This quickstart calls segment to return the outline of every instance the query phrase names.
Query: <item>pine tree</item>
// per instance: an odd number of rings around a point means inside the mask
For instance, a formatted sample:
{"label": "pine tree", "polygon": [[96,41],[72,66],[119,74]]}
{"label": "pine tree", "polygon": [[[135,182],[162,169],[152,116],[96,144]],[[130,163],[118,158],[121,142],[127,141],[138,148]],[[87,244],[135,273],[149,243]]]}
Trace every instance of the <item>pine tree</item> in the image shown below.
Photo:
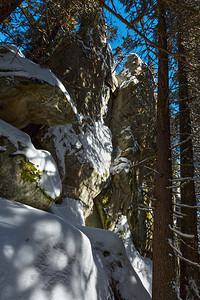
{"label": "pine tree", "polygon": [[[157,107],[157,123],[156,146],[156,169],[157,171],[155,183],[155,196],[156,200],[154,212],[154,222],[153,245],[153,295],[152,300],[164,300],[168,299],[172,300],[177,298],[174,287],[175,283],[175,263],[174,256],[170,247],[170,243],[172,243],[173,234],[170,230],[169,225],[172,226],[173,221],[172,216],[172,191],[168,188],[170,180],[172,177],[171,152],[170,147],[170,126],[169,103],[169,81],[168,58],[168,54],[161,50],[159,50],[158,59],[158,84]],[[166,6],[164,2],[160,0],[157,1],[158,13],[158,26],[159,44],[163,50],[167,50],[168,41],[167,39]]]}
{"label": "pine tree", "polygon": [[195,191],[194,174],[194,161],[192,137],[191,112],[190,105],[190,87],[188,79],[189,74],[187,68],[185,55],[190,47],[187,42],[187,27],[186,23],[184,19],[179,20],[178,41],[177,40],[178,48],[178,52],[182,57],[178,62],[178,72],[179,94],[179,102],[180,148],[180,166],[181,188],[181,212],[183,217],[181,220],[181,233],[183,234],[180,238],[180,249],[181,253],[180,260],[180,294],[181,298],[192,299],[200,299],[200,295],[198,290],[200,281],[199,259],[198,248],[197,219],[197,204]]}

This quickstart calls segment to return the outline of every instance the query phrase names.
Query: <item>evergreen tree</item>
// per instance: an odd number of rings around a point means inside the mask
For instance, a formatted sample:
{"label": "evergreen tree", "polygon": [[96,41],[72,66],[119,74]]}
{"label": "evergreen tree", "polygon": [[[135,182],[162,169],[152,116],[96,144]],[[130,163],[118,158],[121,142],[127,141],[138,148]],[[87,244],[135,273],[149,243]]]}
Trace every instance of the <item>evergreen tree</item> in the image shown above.
{"label": "evergreen tree", "polygon": [[76,33],[84,28],[93,27],[98,26],[101,20],[101,11],[97,2],[93,0],[86,1],[76,0],[66,0],[62,1],[56,0],[40,0],[36,1],[32,0],[24,0],[22,4],[3,22],[0,28],[2,32],[6,37],[5,43],[11,42],[22,49],[27,58],[29,58],[33,61],[40,64],[45,64],[45,62],[51,55],[57,46],[61,43],[63,39]]}
{"label": "evergreen tree", "polygon": [[[181,250],[180,261],[180,294],[181,298],[192,299],[200,299],[200,295],[198,290],[200,281],[199,259],[198,246],[197,223],[197,204],[195,191],[194,174],[194,161],[192,137],[191,112],[190,105],[191,107],[190,91],[189,93],[190,87],[188,79],[189,74],[185,55],[190,49],[190,44],[188,46],[187,29],[189,29],[184,16],[184,18],[179,19],[178,28],[178,52],[182,58],[178,62],[179,99],[180,133],[180,156],[181,198],[181,210],[182,216],[181,223],[180,252]],[[187,13],[188,21],[190,18]]]}
{"label": "evergreen tree", "polygon": [[168,299],[176,299],[177,297],[174,287],[176,279],[175,272],[175,263],[174,256],[170,247],[170,243],[172,243],[173,233],[169,230],[173,223],[172,214],[173,207],[172,204],[172,193],[171,189],[168,189],[170,180],[172,177],[172,172],[170,142],[170,126],[169,103],[169,83],[168,54],[166,53],[168,49],[167,26],[166,16],[167,12],[167,6],[163,1],[157,0],[158,16],[158,25],[159,45],[164,50],[159,50],[158,57],[158,84],[157,107],[157,123],[156,146],[156,171],[157,169],[155,184],[155,197],[156,199],[154,213],[153,253],[153,284],[152,291],[154,300],[165,300],[167,295]]}

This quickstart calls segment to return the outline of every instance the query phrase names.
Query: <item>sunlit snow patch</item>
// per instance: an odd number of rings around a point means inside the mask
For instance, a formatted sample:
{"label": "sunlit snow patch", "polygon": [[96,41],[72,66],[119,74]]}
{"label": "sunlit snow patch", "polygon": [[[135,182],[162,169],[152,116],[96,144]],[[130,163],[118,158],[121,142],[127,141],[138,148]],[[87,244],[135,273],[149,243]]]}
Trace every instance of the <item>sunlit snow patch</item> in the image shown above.
{"label": "sunlit snow patch", "polygon": [[53,202],[48,209],[48,211],[62,218],[68,222],[74,225],[85,225],[83,211],[84,211],[82,202],[71,198],[64,198],[63,200],[62,198],[62,203],[60,204]]}
{"label": "sunlit snow patch", "polygon": [[[75,227],[76,227],[86,235],[90,241],[92,248],[93,258],[97,269],[98,277],[98,286],[103,286],[105,280],[102,276],[107,276],[111,285],[115,282],[115,287],[113,287],[119,295],[119,299],[130,300],[150,300],[151,298],[148,292],[149,283],[146,279],[151,273],[151,269],[146,267],[145,259],[141,257],[136,250],[130,254],[134,254],[134,264],[131,265],[128,259],[126,251],[120,238],[113,232],[106,230],[82,226],[78,226],[79,222],[76,211],[76,203],[73,210],[67,208],[67,202],[72,202],[72,199],[64,199],[62,212],[62,204],[60,207],[54,203],[52,206],[52,213],[57,215],[67,221],[72,220]],[[137,262],[141,263],[136,265],[136,253],[138,256]],[[111,298],[108,297],[104,299],[100,297],[98,298],[103,300]],[[150,271],[149,275],[144,272]],[[78,221],[76,225],[76,220]],[[136,267],[136,270],[133,268]]]}

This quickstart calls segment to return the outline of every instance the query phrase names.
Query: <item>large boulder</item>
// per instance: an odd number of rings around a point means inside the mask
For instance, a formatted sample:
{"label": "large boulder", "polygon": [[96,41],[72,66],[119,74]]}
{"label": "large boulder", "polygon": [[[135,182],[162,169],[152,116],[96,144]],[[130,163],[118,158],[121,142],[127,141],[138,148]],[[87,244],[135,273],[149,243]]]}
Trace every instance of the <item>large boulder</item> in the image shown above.
{"label": "large boulder", "polygon": [[92,29],[88,29],[86,33],[79,33],[73,36],[67,37],[55,51],[47,63],[48,67],[60,78],[61,78],[65,86],[73,100],[79,112],[84,115],[89,115],[95,122],[107,116],[107,108],[112,97],[111,95],[116,91],[118,84],[113,68],[114,64],[112,56],[112,52],[106,38],[106,28],[102,27],[101,31],[97,33]]}
{"label": "large boulder", "polygon": [[[105,186],[110,174],[110,170],[112,147],[111,133],[108,127],[99,122],[95,122],[89,118],[85,118],[79,126],[74,126],[71,124],[46,127],[39,131],[38,137],[44,148],[51,152],[58,166],[62,181],[63,189],[62,197],[67,197],[79,200],[84,204],[84,211],[86,224],[88,224],[87,219],[91,220],[91,216],[94,212],[93,200],[101,191]],[[90,226],[95,225],[90,223]]]}
{"label": "large boulder", "polygon": [[41,209],[47,209],[51,202],[60,196],[62,188],[60,177],[55,162],[50,153],[44,150],[37,150],[32,144],[29,136],[23,132],[17,129],[4,121],[0,120],[0,186],[1,196]]}
{"label": "large boulder", "polygon": [[12,45],[13,46],[0,46],[0,118],[16,127],[20,129],[26,126],[30,123],[51,125],[58,124],[77,123],[76,111],[69,95],[62,84],[50,70],[43,68],[27,59],[26,59],[18,48]]}

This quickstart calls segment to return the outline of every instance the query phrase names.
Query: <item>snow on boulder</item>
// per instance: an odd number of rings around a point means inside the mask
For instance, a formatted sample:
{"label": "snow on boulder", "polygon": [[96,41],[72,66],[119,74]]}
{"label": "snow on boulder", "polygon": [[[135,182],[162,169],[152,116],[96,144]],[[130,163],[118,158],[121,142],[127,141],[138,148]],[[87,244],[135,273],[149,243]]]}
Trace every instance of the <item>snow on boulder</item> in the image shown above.
{"label": "snow on boulder", "polygon": [[0,184],[1,196],[24,203],[37,208],[43,209],[47,209],[52,200],[56,198],[60,195],[62,188],[60,177],[54,160],[49,152],[44,150],[37,150],[33,145],[29,136],[25,133],[5,122],[0,120],[0,176]]}
{"label": "snow on boulder", "polygon": [[[108,127],[104,125],[99,121],[95,122],[89,117],[82,117],[82,124],[78,126],[70,124],[64,125],[57,125],[43,128],[39,133],[39,139],[44,148],[51,152],[58,166],[62,179],[64,197],[79,199],[85,204],[85,209],[84,214],[86,219],[92,213],[93,205],[93,200],[101,191],[104,186],[105,186],[110,174],[110,170],[112,150],[112,136]],[[95,224],[86,224],[92,226]]]}
{"label": "snow on boulder", "polygon": [[131,300],[150,300],[151,298],[128,260],[123,244],[116,234],[109,231],[81,226],[77,228],[71,225],[63,219],[52,214],[28,207],[19,203],[0,198],[0,250],[1,254],[0,259],[0,272],[1,276],[0,285],[0,299],[5,300],[21,299],[32,300],[70,300],[74,299],[79,300],[112,300],[116,299]]}
{"label": "snow on boulder", "polygon": [[54,74],[49,69],[43,68],[29,60],[25,58],[20,49],[13,45],[0,45],[0,104],[1,108],[0,113],[0,118],[18,128],[22,128],[26,126],[30,123],[37,124],[45,124],[52,125],[59,124],[76,123],[78,115],[76,108],[64,86]]}

